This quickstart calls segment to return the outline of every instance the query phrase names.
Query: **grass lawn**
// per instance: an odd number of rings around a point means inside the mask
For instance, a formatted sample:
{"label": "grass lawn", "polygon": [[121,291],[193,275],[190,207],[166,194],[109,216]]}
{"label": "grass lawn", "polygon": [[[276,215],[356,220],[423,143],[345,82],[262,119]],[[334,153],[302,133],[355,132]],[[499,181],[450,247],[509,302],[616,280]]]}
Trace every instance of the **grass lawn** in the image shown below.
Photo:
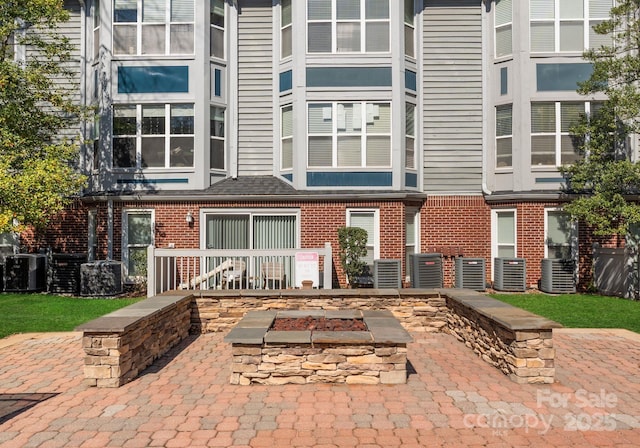
{"label": "grass lawn", "polygon": [[569,328],[621,328],[640,333],[640,301],[635,301],[613,297],[607,297],[595,295],[570,294],[560,295],[532,294],[491,294],[492,297],[555,321]]}
{"label": "grass lawn", "polygon": [[0,338],[16,333],[39,332],[72,331],[78,325],[138,301],[143,298],[109,299],[86,299],[43,294],[18,294],[2,293],[0,297]]}

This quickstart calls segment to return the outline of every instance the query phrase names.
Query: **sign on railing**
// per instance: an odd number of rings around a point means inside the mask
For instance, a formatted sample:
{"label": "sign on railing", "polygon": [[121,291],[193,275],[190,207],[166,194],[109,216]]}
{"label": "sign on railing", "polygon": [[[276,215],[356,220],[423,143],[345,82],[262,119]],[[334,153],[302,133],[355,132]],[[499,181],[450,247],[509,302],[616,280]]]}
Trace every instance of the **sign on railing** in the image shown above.
{"label": "sign on railing", "polygon": [[325,243],[325,248],[297,249],[241,250],[229,250],[159,249],[149,245],[147,263],[147,288],[149,297],[170,290],[252,289],[283,289],[301,287],[303,280],[312,280],[314,288],[331,288],[332,270],[332,251],[330,243]]}

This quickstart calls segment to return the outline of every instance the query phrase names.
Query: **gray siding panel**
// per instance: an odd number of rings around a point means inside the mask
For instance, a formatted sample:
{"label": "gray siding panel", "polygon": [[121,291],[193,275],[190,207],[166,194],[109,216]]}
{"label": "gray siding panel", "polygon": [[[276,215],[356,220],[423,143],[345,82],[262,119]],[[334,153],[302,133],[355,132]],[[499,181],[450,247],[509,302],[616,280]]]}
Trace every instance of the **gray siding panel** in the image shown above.
{"label": "gray siding panel", "polygon": [[238,18],[238,158],[238,175],[259,175],[272,174],[274,153],[273,142],[273,63],[272,10],[271,1],[254,1],[246,0],[240,2],[240,10]]}
{"label": "gray siding panel", "polygon": [[424,152],[424,188],[426,192],[443,194],[450,193],[480,192],[482,179],[482,62],[481,0],[427,0],[423,13],[424,24],[423,39],[423,81],[424,97],[423,120]]}

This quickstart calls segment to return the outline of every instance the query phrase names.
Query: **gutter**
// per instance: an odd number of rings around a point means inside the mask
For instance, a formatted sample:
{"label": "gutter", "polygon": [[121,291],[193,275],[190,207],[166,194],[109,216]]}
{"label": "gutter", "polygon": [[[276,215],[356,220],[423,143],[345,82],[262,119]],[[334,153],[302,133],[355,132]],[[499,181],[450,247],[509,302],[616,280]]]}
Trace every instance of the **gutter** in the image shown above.
{"label": "gutter", "polygon": [[180,193],[173,193],[158,195],[147,195],[136,193],[130,195],[104,194],[93,196],[86,196],[80,199],[86,203],[103,202],[127,202],[131,201],[160,202],[166,201],[171,202],[245,202],[249,201],[260,202],[290,202],[313,201],[322,201],[326,202],[335,201],[391,200],[407,200],[424,201],[427,197],[427,193],[397,192],[383,193],[379,194],[371,193],[351,193],[338,195],[318,194],[272,195],[258,195],[254,194],[238,195],[194,194],[194,192],[185,191]]}

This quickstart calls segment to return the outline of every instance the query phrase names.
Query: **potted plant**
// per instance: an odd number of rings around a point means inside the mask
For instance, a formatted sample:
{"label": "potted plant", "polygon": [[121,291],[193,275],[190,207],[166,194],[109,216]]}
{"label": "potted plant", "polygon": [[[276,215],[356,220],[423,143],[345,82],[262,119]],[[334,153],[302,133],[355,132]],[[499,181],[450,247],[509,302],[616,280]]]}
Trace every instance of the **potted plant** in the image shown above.
{"label": "potted plant", "polygon": [[367,230],[357,227],[342,227],[338,229],[338,235],[340,250],[340,261],[347,278],[347,283],[352,287],[357,286],[358,280],[365,272],[366,264],[362,259],[367,253],[366,245],[368,238]]}

